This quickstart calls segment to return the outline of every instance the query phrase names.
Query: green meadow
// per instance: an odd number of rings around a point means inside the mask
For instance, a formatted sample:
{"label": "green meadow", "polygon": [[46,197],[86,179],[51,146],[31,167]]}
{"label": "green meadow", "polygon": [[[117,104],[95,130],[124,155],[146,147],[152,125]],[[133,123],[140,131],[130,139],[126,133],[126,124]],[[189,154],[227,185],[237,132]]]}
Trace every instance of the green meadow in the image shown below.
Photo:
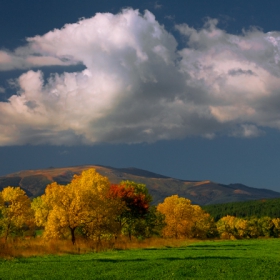
{"label": "green meadow", "polygon": [[122,250],[115,250],[97,253],[60,255],[52,255],[36,257],[20,258],[15,258],[11,260],[0,260],[0,279],[107,279],[224,279],[280,279],[280,239],[257,239],[252,240],[214,241],[196,242],[186,246],[176,247],[153,248]]}

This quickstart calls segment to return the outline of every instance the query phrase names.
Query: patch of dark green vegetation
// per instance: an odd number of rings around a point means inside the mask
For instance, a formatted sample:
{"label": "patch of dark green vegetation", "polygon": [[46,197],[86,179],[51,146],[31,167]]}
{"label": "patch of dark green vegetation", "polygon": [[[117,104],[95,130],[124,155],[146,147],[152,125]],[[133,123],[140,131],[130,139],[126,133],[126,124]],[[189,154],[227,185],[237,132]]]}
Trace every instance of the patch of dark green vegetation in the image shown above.
{"label": "patch of dark green vegetation", "polygon": [[33,197],[36,197],[43,194],[47,185],[51,183],[51,180],[50,180],[46,177],[43,175],[34,175],[32,176],[27,176],[21,179],[20,184],[20,186],[24,189],[25,189],[32,193]]}
{"label": "patch of dark green vegetation", "polygon": [[200,242],[184,247],[177,248],[122,250],[80,255],[49,256],[43,257],[19,258],[11,260],[0,260],[0,279],[88,279],[183,279],[279,279],[280,271],[280,254],[279,256],[280,243],[280,239],[259,239],[257,240],[213,241]]}
{"label": "patch of dark green vegetation", "polygon": [[60,175],[53,177],[53,180],[59,184],[65,185],[70,183],[72,179],[75,174],[75,173],[69,170]]}
{"label": "patch of dark green vegetation", "polygon": [[275,199],[266,199],[249,201],[241,202],[236,202],[203,206],[201,207],[207,212],[217,221],[221,218],[228,215],[237,217],[242,218],[254,217],[259,218],[265,217],[267,216],[271,218],[276,218],[280,217],[280,198]]}
{"label": "patch of dark green vegetation", "polygon": [[16,177],[16,176],[14,177],[0,177],[0,191],[2,191],[5,187],[12,186],[16,187],[19,186],[21,179],[21,177]]}

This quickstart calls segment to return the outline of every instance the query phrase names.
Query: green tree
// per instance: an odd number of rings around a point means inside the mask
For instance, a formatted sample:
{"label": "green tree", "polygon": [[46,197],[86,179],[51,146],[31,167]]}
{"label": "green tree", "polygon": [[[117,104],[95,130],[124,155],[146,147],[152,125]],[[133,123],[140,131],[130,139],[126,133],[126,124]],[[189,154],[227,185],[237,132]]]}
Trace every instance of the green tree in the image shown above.
{"label": "green tree", "polygon": [[136,183],[132,181],[123,181],[118,185],[111,185],[110,191],[109,193],[110,197],[120,199],[124,204],[124,208],[120,214],[117,219],[119,224],[119,231],[123,233],[128,235],[131,240],[132,235],[144,237],[143,233],[147,231],[147,227],[152,226],[151,222],[148,226],[148,221],[153,221],[154,213],[150,211],[150,203],[152,199],[145,185]]}

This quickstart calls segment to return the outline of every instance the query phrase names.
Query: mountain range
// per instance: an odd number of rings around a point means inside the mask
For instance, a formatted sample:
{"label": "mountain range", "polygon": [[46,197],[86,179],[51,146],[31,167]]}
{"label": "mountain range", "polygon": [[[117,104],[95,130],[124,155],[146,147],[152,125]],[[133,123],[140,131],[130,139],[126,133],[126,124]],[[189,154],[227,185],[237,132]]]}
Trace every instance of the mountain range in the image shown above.
{"label": "mountain range", "polygon": [[190,199],[193,204],[204,205],[251,200],[257,200],[267,198],[276,198],[280,197],[280,193],[271,190],[254,188],[246,186],[242,184],[228,184],[230,185],[221,184],[210,181],[197,181],[181,180],[161,175],[145,170],[134,168],[115,168],[106,166],[94,165],[79,166],[59,168],[51,168],[36,170],[30,170],[20,171],[15,173],[0,177],[0,190],[8,186],[19,186],[26,191],[27,195],[31,197],[36,197],[43,194],[46,186],[50,183],[54,181],[60,184],[68,184],[72,179],[74,174],[79,174],[85,169],[93,168],[102,175],[108,177],[112,184],[117,184],[124,180],[129,180],[145,184],[153,198],[153,204],[157,204],[163,201],[167,197],[175,194]]}

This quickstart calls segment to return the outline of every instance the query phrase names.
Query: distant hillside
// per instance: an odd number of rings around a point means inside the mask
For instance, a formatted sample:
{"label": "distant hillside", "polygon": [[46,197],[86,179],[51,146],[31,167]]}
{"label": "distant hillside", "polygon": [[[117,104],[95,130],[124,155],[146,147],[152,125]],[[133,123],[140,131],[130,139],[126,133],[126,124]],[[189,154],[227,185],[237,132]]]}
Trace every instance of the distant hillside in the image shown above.
{"label": "distant hillside", "polygon": [[242,218],[251,217],[255,217],[259,218],[267,216],[273,218],[280,218],[280,197],[275,199],[266,199],[250,201],[240,202],[229,203],[203,206],[203,209],[211,215],[216,221],[225,216],[229,215]]}
{"label": "distant hillside", "polygon": [[52,168],[37,170],[26,170],[0,177],[0,190],[7,186],[19,186],[25,190],[30,197],[35,197],[43,194],[46,186],[54,180],[60,184],[66,184],[70,182],[74,174],[79,174],[84,170],[90,168],[95,168],[101,174],[109,178],[110,182],[116,184],[123,180],[131,180],[137,182],[146,184],[149,191],[153,198],[153,203],[156,204],[163,201],[165,197],[175,194],[189,199],[195,204],[203,205],[242,201],[255,200],[267,198],[275,198],[280,197],[280,193],[274,191],[263,189],[251,188],[241,184],[236,184],[224,185],[208,181],[193,181],[181,180],[164,176],[147,171],[135,168],[117,168],[95,165],[82,166],[59,168]]}

